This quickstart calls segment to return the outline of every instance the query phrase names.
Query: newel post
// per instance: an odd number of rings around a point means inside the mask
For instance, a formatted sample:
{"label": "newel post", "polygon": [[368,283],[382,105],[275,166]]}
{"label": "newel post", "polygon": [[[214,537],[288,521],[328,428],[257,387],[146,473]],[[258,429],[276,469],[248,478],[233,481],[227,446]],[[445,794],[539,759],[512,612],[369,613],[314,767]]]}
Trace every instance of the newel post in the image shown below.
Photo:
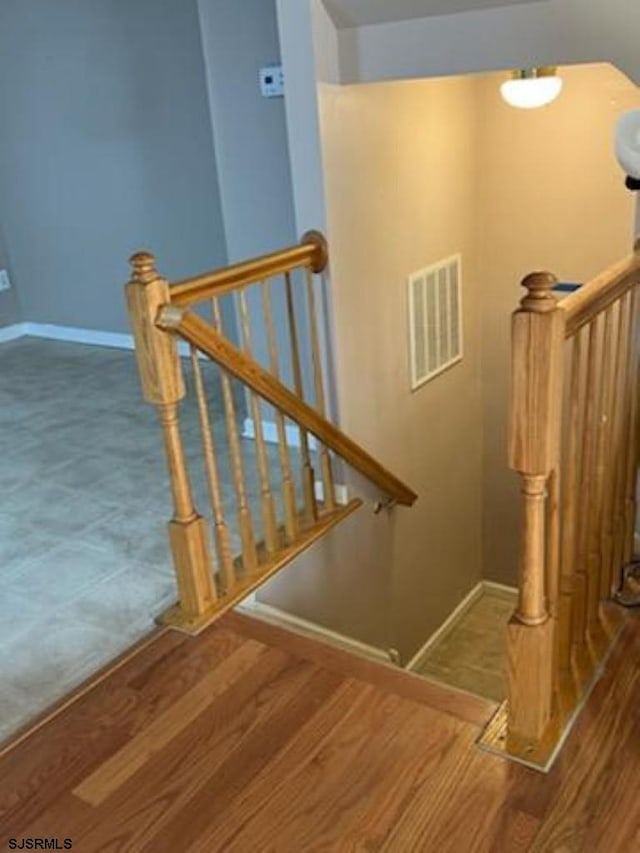
{"label": "newel post", "polygon": [[528,291],[512,318],[512,347],[509,446],[509,464],[521,477],[523,505],[523,524],[519,570],[519,597],[517,607],[508,627],[509,663],[509,697],[508,726],[509,736],[537,743],[544,733],[552,713],[554,685],[554,621],[549,615],[548,594],[546,511],[547,485],[552,472],[557,470],[560,452],[564,326],[564,314],[558,307],[552,291],[557,279],[548,272],[535,272],[526,277],[522,284]]}
{"label": "newel post", "polygon": [[156,326],[159,310],[170,302],[168,282],[156,272],[154,256],[141,251],[131,257],[131,278],[125,289],[128,311],[135,342],[136,358],[145,400],[156,407],[162,429],[174,509],[173,519],[168,524],[169,539],[176,572],[181,615],[188,621],[205,613],[216,599],[206,520],[197,514],[194,504],[179,426],[179,403],[186,395],[175,335]]}

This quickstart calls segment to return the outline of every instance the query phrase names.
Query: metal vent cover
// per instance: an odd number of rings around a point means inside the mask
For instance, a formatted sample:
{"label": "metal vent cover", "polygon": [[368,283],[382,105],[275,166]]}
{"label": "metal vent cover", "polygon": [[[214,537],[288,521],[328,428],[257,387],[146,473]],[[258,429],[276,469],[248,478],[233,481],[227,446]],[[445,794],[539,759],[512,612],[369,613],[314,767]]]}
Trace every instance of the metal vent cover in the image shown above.
{"label": "metal vent cover", "polygon": [[410,377],[411,389],[415,390],[461,360],[463,355],[462,299],[461,284],[461,256],[458,254],[411,274],[408,280],[410,356]]}

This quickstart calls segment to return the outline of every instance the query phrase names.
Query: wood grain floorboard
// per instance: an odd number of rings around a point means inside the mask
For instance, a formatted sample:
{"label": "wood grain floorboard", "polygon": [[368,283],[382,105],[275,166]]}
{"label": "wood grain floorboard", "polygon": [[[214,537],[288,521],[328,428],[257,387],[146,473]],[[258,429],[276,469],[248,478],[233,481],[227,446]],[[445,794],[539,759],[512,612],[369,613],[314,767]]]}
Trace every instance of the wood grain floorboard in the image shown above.
{"label": "wood grain floorboard", "polygon": [[[629,660],[636,662],[636,666],[618,667],[617,677],[609,682],[605,693],[605,681],[598,685],[597,703],[588,708],[574,735],[589,737],[589,762],[575,762],[567,769],[564,782],[546,815],[544,824],[536,838],[531,850],[544,851],[551,849],[586,850],[606,849],[599,846],[597,827],[611,823],[612,811],[617,811],[620,796],[630,784],[640,799],[640,731],[638,710],[640,699],[640,638],[627,633],[623,648]],[[636,810],[632,809],[630,817],[640,826],[640,803]],[[620,652],[615,659],[620,660]]]}
{"label": "wood grain floorboard", "polygon": [[[401,850],[410,841],[412,849],[454,851],[458,849],[476,850],[481,848],[476,846],[481,823],[489,819],[486,810],[499,806],[500,798],[494,796],[493,776],[497,773],[502,779],[509,769],[500,760],[487,763],[470,740],[459,739],[453,746],[442,765],[436,778],[426,778],[414,792],[413,796],[391,830],[382,847],[385,851]],[[477,803],[479,797],[475,786],[480,786],[480,795],[485,794],[481,809]],[[460,821],[460,811],[462,802],[464,806],[465,821]]]}
{"label": "wood grain floorboard", "polygon": [[[252,839],[260,838],[265,849],[292,849],[297,845],[302,849],[330,850],[361,826],[369,806],[381,787],[400,777],[403,751],[402,740],[412,731],[415,709],[398,697],[383,695],[361,685],[357,712],[335,727],[330,738],[309,754],[298,769],[291,761],[283,763],[286,783],[270,795],[263,808],[242,829],[232,843],[209,829],[193,848],[197,850],[227,850],[231,853],[239,853],[251,846]],[[377,733],[375,755],[369,748],[368,733],[374,729]]]}
{"label": "wood grain floorboard", "polygon": [[287,744],[266,768],[256,774],[220,815],[214,826],[210,826],[193,845],[193,849],[227,849],[263,809],[264,805],[285,789],[288,793],[292,784],[297,788],[298,769],[313,758],[326,742],[332,742],[337,728],[341,725],[348,725],[352,717],[361,713],[370,695],[357,682],[346,680],[336,690],[331,698],[291,736]]}
{"label": "wood grain floorboard", "polygon": [[[33,734],[6,753],[0,762],[0,829],[9,833],[16,826],[27,824],[61,794],[69,789],[121,747],[134,733],[142,729],[203,675],[243,643],[243,638],[225,631],[208,634],[196,649],[183,634],[167,633],[114,671],[111,677],[100,681],[93,689],[83,693],[75,703],[65,708],[47,724],[36,729]],[[141,683],[147,686],[143,692],[135,686]]]}
{"label": "wood grain floorboard", "polygon": [[[76,823],[63,823],[67,835],[72,830],[82,850],[104,849],[141,850],[161,833],[165,824],[182,811],[210,776],[215,773],[242,740],[249,736],[271,709],[288,700],[292,690],[301,690],[314,672],[308,664],[292,660],[279,650],[269,650],[267,655],[221,696],[211,703],[210,708],[162,750],[151,757],[147,764],[110,797],[105,804],[87,814],[86,820]],[[49,813],[28,829],[34,836],[45,831],[52,817]]]}
{"label": "wood grain floorboard", "polygon": [[82,781],[73,791],[76,796],[94,806],[100,805],[111,794],[117,790],[140,769],[147,765],[151,757],[173,741],[179,735],[207,709],[215,698],[225,692],[252,667],[266,648],[253,641],[247,641],[224,661],[182,696],[169,708],[151,722],[123,747],[105,762],[89,777]]}
{"label": "wood grain floorboard", "polygon": [[[222,813],[249,782],[256,773],[260,772],[285,744],[292,733],[309,718],[340,685],[339,677],[328,671],[320,671],[312,676],[301,690],[292,689],[286,702],[280,704],[255,727],[250,738],[244,738],[219,767],[215,774],[210,775],[181,812],[175,815],[162,829],[162,841],[176,849],[187,849],[208,826],[212,809]],[[144,850],[154,850],[155,838]]]}
{"label": "wood grain floorboard", "polygon": [[547,776],[479,751],[474,742],[494,706],[392,669],[244,617],[230,615],[195,639],[163,634],[10,750],[0,762],[0,850],[10,837],[71,837],[74,850],[227,853],[305,853],[309,851],[388,851],[430,853],[542,851],[546,853],[626,853],[640,849],[640,622],[631,622],[553,770]]}
{"label": "wood grain floorboard", "polygon": [[[384,720],[391,753],[384,767],[376,736],[376,748],[372,750],[368,735],[371,725],[369,709],[374,711],[379,693],[373,686],[350,680],[335,696],[329,706],[302,728],[279,755],[239,796],[216,824],[203,835],[192,849],[245,849],[251,838],[259,837],[263,842],[270,832],[288,823],[298,835],[298,822],[309,823],[305,815],[314,814],[314,822],[323,809],[332,828],[336,826],[340,805],[334,806],[332,794],[340,795],[344,781],[345,766],[351,774],[356,759],[350,750],[356,748],[363,769],[357,769],[357,785],[365,781],[366,792],[359,821],[345,828],[346,838],[356,838],[376,850],[376,839],[384,838],[416,786],[416,778],[432,776],[460,733],[468,727],[456,720],[412,703],[403,703]],[[354,802],[355,788],[350,785],[349,802]],[[403,721],[403,713],[409,711],[410,717]],[[336,776],[341,779],[341,784],[335,785]],[[379,724],[374,728],[380,736]]]}
{"label": "wood grain floorboard", "polygon": [[76,688],[22,726],[5,742],[0,745],[0,759],[10,752],[28,736],[32,738],[35,732],[86,693],[96,689],[103,680],[113,677],[115,672],[134,658],[142,660],[138,653],[152,645],[151,655],[163,655],[165,646],[171,648],[180,644],[183,639],[176,633],[171,633],[165,628],[158,628],[94,673]]}
{"label": "wood grain floorboard", "polygon": [[498,707],[498,703],[447,687],[410,672],[353,655],[334,646],[327,645],[310,638],[237,613],[228,613],[221,622],[225,626],[258,640],[287,649],[292,653],[313,661],[324,667],[375,685],[413,700],[426,704],[447,714],[477,725],[483,726]]}

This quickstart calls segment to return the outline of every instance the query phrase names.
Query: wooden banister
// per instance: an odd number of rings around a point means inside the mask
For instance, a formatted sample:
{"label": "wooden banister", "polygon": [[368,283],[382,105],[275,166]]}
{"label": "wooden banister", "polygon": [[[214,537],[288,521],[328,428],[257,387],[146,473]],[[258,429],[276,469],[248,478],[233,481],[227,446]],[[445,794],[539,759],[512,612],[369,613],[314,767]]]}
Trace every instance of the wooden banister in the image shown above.
{"label": "wooden banister", "polygon": [[159,328],[174,332],[207,355],[229,373],[234,376],[292,420],[315,436],[322,443],[341,457],[352,467],[366,477],[399,504],[411,506],[418,496],[405,484],[385,468],[360,446],[327,420],[315,409],[308,405],[270,373],[227,340],[198,315],[173,304],[162,308],[155,322]]}
{"label": "wooden banister", "polygon": [[217,594],[209,568],[211,563],[207,523],[197,512],[194,504],[179,424],[178,403],[186,396],[180,361],[175,343],[155,326],[155,318],[159,307],[169,299],[168,283],[156,272],[154,256],[144,251],[131,256],[131,278],[126,287],[127,304],[135,342],[136,354],[144,397],[157,409],[162,430],[174,508],[173,518],[168,525],[170,544],[173,555],[181,604],[186,617],[196,619],[209,610],[216,601]]}
{"label": "wooden banister", "polygon": [[636,246],[633,254],[613,265],[561,301],[558,305],[565,315],[565,337],[571,337],[607,308],[618,300],[637,283],[640,273],[640,241]]}
{"label": "wooden banister", "polygon": [[[154,257],[145,252],[132,256],[132,275],[126,291],[144,397],[158,409],[164,439],[174,505],[169,535],[177,579],[179,601],[159,618],[162,623],[195,634],[283,568],[363,505],[361,498],[339,500],[333,482],[331,450],[389,495],[388,504],[410,505],[417,499],[414,492],[326,419],[327,410],[320,339],[320,319],[314,289],[323,285],[315,276],[327,267],[328,245],[320,232],[305,233],[300,245],[170,286],[156,271]],[[271,293],[283,278],[284,313],[277,319],[285,323],[293,385],[291,390],[280,381],[281,369]],[[237,290],[242,350],[230,343],[224,332],[219,296]],[[185,408],[185,429],[181,430],[179,403],[194,391],[202,452],[193,454],[194,408]],[[277,445],[271,453],[262,400],[274,407]],[[191,382],[184,381],[183,372],[190,362],[181,358],[176,341],[179,336],[190,344]],[[247,441],[239,392],[249,404],[254,442]],[[253,341],[262,342],[261,331],[266,334],[268,371],[259,364]],[[251,316],[252,297],[260,291],[264,329],[255,328],[260,318]],[[208,322],[189,307],[207,300],[212,320]],[[305,369],[310,364],[314,391],[306,400]],[[201,516],[194,501],[207,494],[210,510]],[[298,270],[304,287],[295,296],[292,272]],[[317,482],[313,472],[318,458],[323,479]],[[319,440],[317,449],[309,439],[309,432]]]}
{"label": "wooden banister", "polygon": [[170,290],[171,303],[180,306],[191,305],[214,296],[218,297],[242,287],[299,268],[306,268],[315,273],[323,272],[328,262],[328,252],[325,237],[318,231],[309,231],[303,236],[300,244],[286,249],[187,279],[174,283]]}
{"label": "wooden banister", "polygon": [[640,244],[636,244],[632,255],[615,264],[561,302],[552,295],[556,277],[548,272],[532,273],[521,282],[528,291],[512,317],[511,407],[509,437],[509,465],[522,479],[522,524],[518,604],[508,627],[509,687],[507,703],[481,741],[539,766],[545,766],[588,690],[617,632],[622,617],[606,600],[616,589],[633,552],[633,528],[636,515],[636,483],[639,457],[640,401]]}
{"label": "wooden banister", "polygon": [[561,432],[563,318],[552,292],[556,277],[539,271],[528,276],[522,281],[527,292],[512,320],[512,386],[509,453],[510,465],[521,477],[523,504],[523,531],[520,555],[519,596],[517,608],[508,628],[509,658],[510,734],[514,737],[540,739],[551,718],[553,694],[553,625],[549,612],[549,580],[555,590],[559,578],[549,576],[545,503],[548,482],[558,467]]}

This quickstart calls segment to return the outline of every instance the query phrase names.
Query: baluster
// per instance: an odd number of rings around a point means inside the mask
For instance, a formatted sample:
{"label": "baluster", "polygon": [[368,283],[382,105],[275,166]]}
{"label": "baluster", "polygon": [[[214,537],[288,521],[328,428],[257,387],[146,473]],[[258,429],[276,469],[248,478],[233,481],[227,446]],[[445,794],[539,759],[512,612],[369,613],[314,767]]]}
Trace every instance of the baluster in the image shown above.
{"label": "baluster", "polygon": [[[289,542],[293,542],[297,535],[298,530],[295,487],[292,475],[291,464],[284,416],[280,410],[274,409],[278,440],[278,449],[282,478],[285,533]],[[270,368],[271,372],[276,378],[280,377],[278,352],[271,301],[271,286],[269,281],[265,281],[262,291],[263,303],[263,310],[267,334]]]}
{"label": "baluster", "polygon": [[588,325],[586,390],[581,470],[580,497],[580,510],[578,530],[578,550],[576,571],[580,585],[584,584],[586,591],[586,598],[581,608],[576,598],[574,641],[576,645],[576,657],[581,683],[590,678],[592,669],[592,662],[588,654],[587,642],[587,629],[594,604],[596,608],[599,600],[599,587],[594,587],[594,579],[590,571],[589,558],[590,525],[593,520],[593,511],[596,450],[598,427],[599,381],[598,365],[599,345],[599,323],[597,318]]}
{"label": "baluster", "polygon": [[602,570],[600,557],[601,551],[601,540],[602,514],[606,468],[605,448],[608,426],[605,414],[609,402],[610,388],[607,380],[609,373],[607,369],[613,334],[613,314],[609,308],[592,323],[598,328],[596,341],[595,374],[593,382],[589,389],[589,400],[593,407],[593,433],[591,484],[586,525],[586,550],[588,585],[588,600],[587,629],[598,659],[603,655],[609,641],[600,622],[601,578]]}
{"label": "baluster", "polygon": [[640,378],[638,370],[638,339],[639,331],[638,314],[640,298],[637,284],[631,292],[631,319],[629,372],[627,383],[627,393],[630,398],[630,409],[628,427],[628,438],[626,444],[626,454],[624,524],[622,560],[622,567],[630,562],[634,552],[634,540],[636,509],[636,493],[638,474],[638,384]]}
{"label": "baluster", "polygon": [[614,467],[615,479],[612,520],[613,530],[613,543],[611,567],[611,591],[615,592],[619,588],[624,557],[624,534],[626,513],[625,496],[627,461],[627,444],[629,437],[630,404],[629,389],[629,373],[630,351],[633,343],[631,338],[633,325],[632,296],[630,291],[623,296],[620,323],[619,354],[619,373],[616,394],[618,409],[618,420],[616,434],[616,451],[614,459]]}
{"label": "baluster", "polygon": [[[304,393],[296,319],[292,285],[290,273],[286,272],[285,277],[285,289],[291,348],[292,367],[295,393],[304,400]],[[308,523],[317,520],[317,509],[315,497],[315,479],[310,457],[308,432],[299,426],[303,469],[302,474],[304,505],[304,514]]]}
{"label": "baluster", "polygon": [[170,485],[174,506],[174,520],[182,524],[189,524],[197,515],[194,505],[179,426],[178,405],[174,401],[173,403],[158,404],[159,419],[161,424],[170,477]]}
{"label": "baluster", "polygon": [[[230,378],[224,370],[220,370],[223,400],[230,451],[231,472],[238,504],[239,529],[242,546],[243,569],[250,572],[256,569],[258,565],[257,554],[251,514],[246,495],[244,469],[241,444],[238,436],[236,412]],[[221,314],[218,299],[214,296],[212,300],[213,324],[217,331],[222,332]]]}
{"label": "baluster", "polygon": [[230,536],[225,520],[221,485],[217,461],[217,456],[200,362],[196,348],[191,345],[190,352],[196,392],[207,481],[213,517],[219,563],[222,570],[222,584],[225,591],[229,592],[235,584],[235,574]]}
{"label": "baluster", "polygon": [[600,456],[600,463],[602,467],[602,488],[600,504],[600,515],[598,527],[599,545],[600,587],[599,592],[601,600],[609,598],[610,578],[610,569],[613,541],[611,518],[615,477],[612,463],[615,447],[615,436],[616,428],[615,415],[618,405],[615,394],[618,369],[618,334],[620,318],[620,302],[608,307],[605,316],[605,338],[604,345],[605,375],[604,390],[602,402],[603,438]]}
{"label": "baluster", "polygon": [[144,398],[157,408],[163,435],[175,515],[168,525],[169,538],[176,572],[179,602],[175,618],[177,622],[193,621],[207,613],[217,599],[212,570],[206,520],[198,515],[194,504],[179,427],[178,402],[186,396],[175,336],[155,326],[160,308],[169,303],[169,286],[156,271],[154,257],[147,253],[138,253],[131,258],[132,276],[126,290],[128,310],[135,341],[136,355]]}
{"label": "baluster", "polygon": [[[278,534],[274,501],[271,488],[268,457],[264,439],[261,403],[256,393],[250,390],[249,395],[256,445],[256,454],[261,493],[261,503],[264,527],[266,553],[273,554],[278,550]],[[251,331],[249,314],[245,290],[241,289],[238,294],[243,342],[245,352],[250,356],[252,355]]]}
{"label": "baluster", "polygon": [[570,367],[569,397],[565,436],[563,507],[559,617],[559,664],[566,681],[571,669],[571,648],[574,641],[580,634],[576,624],[584,610],[586,598],[586,586],[583,574],[578,576],[576,563],[578,548],[579,514],[579,502],[582,458],[581,454],[584,423],[586,381],[582,330],[573,338]]}
{"label": "baluster", "polygon": [[[326,403],[323,380],[322,361],[318,330],[318,323],[312,270],[305,269],[306,276],[307,294],[309,313],[309,327],[316,402],[316,407],[322,416],[326,418]],[[330,511],[335,510],[334,482],[330,456],[326,446],[321,445],[320,457],[323,487],[323,501],[326,509]]]}
{"label": "baluster", "polygon": [[545,493],[547,481],[559,462],[562,412],[562,385],[564,338],[564,318],[551,291],[557,279],[549,273],[533,273],[522,281],[528,292],[512,319],[512,389],[509,442],[509,466],[520,474],[523,499],[523,532],[521,545],[519,595],[517,607],[508,627],[509,677],[508,732],[510,739],[539,742],[551,718],[555,682],[554,661],[554,620],[548,617],[546,584],[556,587],[546,564]]}

